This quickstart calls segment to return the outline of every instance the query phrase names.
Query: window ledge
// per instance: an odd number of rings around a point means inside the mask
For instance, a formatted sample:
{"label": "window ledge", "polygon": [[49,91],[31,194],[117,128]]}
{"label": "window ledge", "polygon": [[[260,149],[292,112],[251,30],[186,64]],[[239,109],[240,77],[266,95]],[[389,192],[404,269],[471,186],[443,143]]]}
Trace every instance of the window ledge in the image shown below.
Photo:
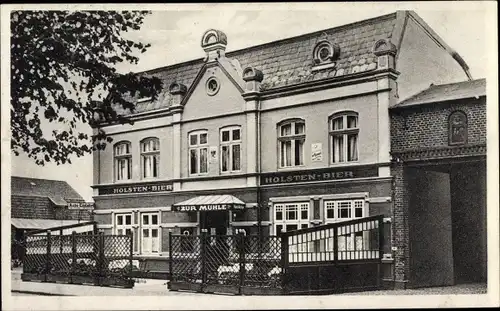
{"label": "window ledge", "polygon": [[306,165],[296,165],[298,166],[284,167],[278,167],[278,171],[292,171],[298,169],[302,169],[306,168]]}

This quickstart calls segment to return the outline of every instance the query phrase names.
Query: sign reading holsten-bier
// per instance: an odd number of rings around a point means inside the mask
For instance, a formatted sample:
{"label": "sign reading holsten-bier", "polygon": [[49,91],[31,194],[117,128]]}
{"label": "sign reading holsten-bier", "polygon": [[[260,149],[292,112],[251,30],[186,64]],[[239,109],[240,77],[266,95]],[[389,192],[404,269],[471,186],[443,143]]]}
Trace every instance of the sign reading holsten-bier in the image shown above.
{"label": "sign reading holsten-bier", "polygon": [[288,172],[266,173],[262,174],[260,178],[261,184],[262,185],[298,183],[311,182],[326,181],[357,178],[372,177],[378,176],[378,168],[375,166],[363,166],[353,167],[355,166],[347,168],[331,168],[311,170],[293,171]]}
{"label": "sign reading holsten-bier", "polygon": [[173,183],[156,183],[154,184],[137,184],[131,185],[113,186],[109,186],[103,187],[99,189],[99,195],[108,194],[121,194],[144,193],[156,192],[173,191]]}

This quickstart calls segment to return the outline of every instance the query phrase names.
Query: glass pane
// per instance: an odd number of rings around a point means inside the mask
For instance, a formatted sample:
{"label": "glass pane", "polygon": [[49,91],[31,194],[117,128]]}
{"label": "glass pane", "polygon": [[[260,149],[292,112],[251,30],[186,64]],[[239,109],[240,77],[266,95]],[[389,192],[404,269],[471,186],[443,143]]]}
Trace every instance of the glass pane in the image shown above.
{"label": "glass pane", "polygon": [[207,133],[204,133],[200,134],[200,144],[206,144],[207,142]]}
{"label": "glass pane", "polygon": [[276,217],[275,215],[276,220],[281,220],[283,219],[283,215],[282,211],[276,211]]}
{"label": "glass pane", "polygon": [[117,229],[117,234],[119,235],[123,235],[123,229]]}
{"label": "glass pane", "polygon": [[291,135],[291,124],[285,124],[287,125],[282,125],[281,128],[280,135],[283,136],[287,136]]}
{"label": "glass pane", "polygon": [[303,229],[308,228],[308,224],[301,224],[301,229]]}
{"label": "glass pane", "polygon": [[234,129],[232,132],[232,139],[235,140],[240,140],[241,136],[240,138],[240,129]]}
{"label": "glass pane", "polygon": [[190,135],[190,145],[197,145],[197,143],[198,135],[194,134],[192,135]]}
{"label": "glass pane", "polygon": [[240,146],[239,144],[237,145],[232,145],[232,170],[236,171],[240,170]]}
{"label": "glass pane", "polygon": [[295,143],[295,165],[302,165],[303,163],[303,141],[296,140]]}
{"label": "glass pane", "polygon": [[343,129],[343,117],[338,117],[332,120],[332,129],[335,130],[339,130]]}
{"label": "glass pane", "polygon": [[157,238],[158,236],[158,229],[151,229],[151,235],[153,238]]}
{"label": "glass pane", "polygon": [[343,152],[344,154],[343,136],[334,136],[333,139],[333,154],[334,156],[333,161],[336,162],[343,162],[344,160]]}
{"label": "glass pane", "polygon": [[153,225],[157,225],[158,223],[158,215],[152,215],[151,218],[151,224]]}
{"label": "glass pane", "polygon": [[345,208],[341,208],[340,210],[339,208],[339,218],[350,218],[349,211],[350,213],[350,209]]}
{"label": "glass pane", "polygon": [[297,135],[306,133],[305,132],[305,124],[303,123],[296,123],[295,126],[295,134]]}
{"label": "glass pane", "polygon": [[208,150],[207,148],[204,148],[200,149],[200,173],[207,173],[208,171],[208,160],[207,153],[208,155]]}
{"label": "glass pane", "polygon": [[334,217],[334,210],[333,208],[331,209],[327,209],[327,218],[329,218],[333,219]]}
{"label": "glass pane", "polygon": [[131,158],[128,158],[126,159],[127,163],[127,175],[125,179],[130,179],[132,175],[132,163]]}
{"label": "glass pane", "polygon": [[347,128],[357,128],[357,117],[355,116],[347,116]]}
{"label": "glass pane", "polygon": [[298,219],[297,210],[294,208],[290,209],[288,209],[286,213],[287,213],[287,220],[296,220]]}
{"label": "glass pane", "polygon": [[298,227],[297,224],[287,224],[286,227],[286,231],[288,232],[293,230],[297,230]]}
{"label": "glass pane", "polygon": [[155,155],[153,159],[153,177],[157,177],[159,176],[158,171],[159,173],[159,156],[157,155]]}
{"label": "glass pane", "polygon": [[127,225],[131,225],[131,215],[126,215],[125,218],[125,224]]}
{"label": "glass pane", "polygon": [[302,210],[301,213],[301,219],[306,220],[308,219],[308,210]]}
{"label": "glass pane", "polygon": [[197,151],[196,149],[192,149],[191,151],[190,149],[190,172],[191,174],[195,174],[198,173],[197,164],[198,160]]}
{"label": "glass pane", "polygon": [[149,223],[149,215],[143,215],[142,217],[143,221],[143,225],[148,225]]}
{"label": "glass pane", "polygon": [[132,233],[131,229],[125,229],[125,234],[128,235]]}
{"label": "glass pane", "polygon": [[121,215],[117,215],[117,225],[123,225],[123,216]]}
{"label": "glass pane", "polygon": [[143,231],[143,237],[145,238],[149,237],[149,229],[145,229],[141,230]]}
{"label": "glass pane", "polygon": [[276,225],[276,230],[275,234],[278,235],[282,232],[283,226],[281,225]]}
{"label": "glass pane", "polygon": [[224,142],[228,142],[230,139],[230,133],[227,129],[226,131],[222,131],[222,141]]}
{"label": "glass pane", "polygon": [[358,159],[358,154],[357,141],[358,135],[356,134],[350,134],[346,137],[348,137],[348,152],[347,157],[348,155],[348,161],[357,161]]}
{"label": "glass pane", "polygon": [[355,208],[355,216],[356,218],[363,217],[363,209],[361,208]]}
{"label": "glass pane", "polygon": [[285,166],[291,166],[291,150],[292,146],[291,141],[287,141],[283,144],[285,144]]}
{"label": "glass pane", "polygon": [[222,146],[221,159],[221,170],[224,172],[228,171],[229,167],[229,146]]}

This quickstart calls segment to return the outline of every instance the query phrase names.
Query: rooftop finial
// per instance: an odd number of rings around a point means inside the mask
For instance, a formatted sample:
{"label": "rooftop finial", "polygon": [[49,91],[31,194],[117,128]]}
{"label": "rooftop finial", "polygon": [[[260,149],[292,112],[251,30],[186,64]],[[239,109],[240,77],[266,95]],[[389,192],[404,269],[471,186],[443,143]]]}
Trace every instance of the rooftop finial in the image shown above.
{"label": "rooftop finial", "polygon": [[210,29],[204,33],[202,38],[201,45],[204,50],[207,54],[207,58],[206,61],[209,62],[214,61],[221,57],[225,57],[225,51],[227,43],[227,38],[225,34],[220,30]]}

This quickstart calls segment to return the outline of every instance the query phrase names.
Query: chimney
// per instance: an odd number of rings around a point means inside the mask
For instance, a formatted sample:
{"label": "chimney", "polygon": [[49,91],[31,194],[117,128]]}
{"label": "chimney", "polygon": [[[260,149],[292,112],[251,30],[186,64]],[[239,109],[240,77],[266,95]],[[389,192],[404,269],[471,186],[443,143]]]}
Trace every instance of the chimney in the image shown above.
{"label": "chimney", "polygon": [[225,57],[225,53],[227,42],[227,37],[223,32],[218,30],[210,29],[204,33],[201,43],[201,47],[203,48],[206,53],[206,61],[207,63],[215,61],[219,58]]}

